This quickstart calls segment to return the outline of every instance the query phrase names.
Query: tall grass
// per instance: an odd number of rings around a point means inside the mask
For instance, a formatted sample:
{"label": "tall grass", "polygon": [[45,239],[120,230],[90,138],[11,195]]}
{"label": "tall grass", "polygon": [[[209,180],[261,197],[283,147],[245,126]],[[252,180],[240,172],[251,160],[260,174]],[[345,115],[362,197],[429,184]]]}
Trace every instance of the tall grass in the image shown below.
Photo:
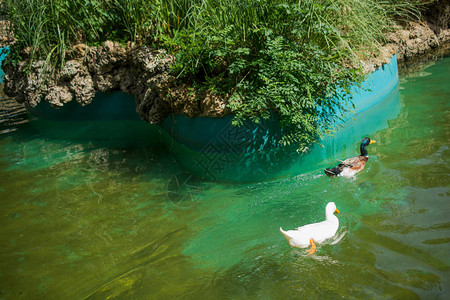
{"label": "tall grass", "polygon": [[327,2],[329,8],[324,15],[326,22],[336,29],[339,37],[340,46],[348,47],[356,56],[357,59],[362,58],[368,54],[375,54],[385,40],[385,34],[391,30],[396,25],[394,20],[398,19],[407,20],[413,18],[419,18],[420,12],[421,1],[410,1],[406,0],[400,1],[393,1],[389,0],[385,1],[363,0],[336,0]]}
{"label": "tall grass", "polygon": [[11,22],[13,32],[17,40],[15,50],[20,49],[28,48],[31,59],[44,58],[54,66],[59,65],[63,65],[65,60],[66,50],[70,46],[79,42],[85,42],[94,43],[106,38],[105,31],[112,22],[111,18],[108,15],[107,2],[101,0],[97,1],[94,0],[81,2],[61,0],[4,0],[3,2],[7,11],[8,17]]}
{"label": "tall grass", "polygon": [[[258,49],[261,41],[258,32],[266,29],[284,37],[293,42],[313,42],[328,51],[338,51],[345,47],[353,53],[375,52],[384,39],[384,33],[392,27],[395,17],[419,16],[418,7],[427,1],[411,0],[335,0],[304,1],[281,0],[158,0],[89,0],[81,1],[59,0],[4,0],[3,4],[6,8],[20,47],[30,47],[32,57],[50,54],[63,63],[66,48],[77,42],[98,43],[108,38],[123,41],[129,40],[141,43],[163,42],[175,49],[187,41],[180,41],[180,37],[192,39],[194,44],[197,37],[203,34],[220,37],[224,30],[232,31],[227,34],[234,43]],[[300,26],[307,34],[299,40],[294,31]]]}
{"label": "tall grass", "polygon": [[45,57],[54,67],[64,65],[66,49],[77,43],[97,44],[109,39],[123,42],[130,41],[168,49],[177,56],[173,72],[181,80],[188,81],[198,90],[207,90],[224,95],[233,93],[229,105],[236,115],[235,123],[240,124],[246,117],[258,122],[261,117],[268,117],[271,111],[276,111],[285,127],[283,143],[307,144],[316,140],[320,133],[332,129],[336,120],[334,114],[345,106],[336,91],[340,89],[347,90],[352,83],[362,80],[363,74],[358,69],[358,61],[368,55],[375,55],[383,42],[385,33],[391,29],[396,20],[420,16],[419,7],[428,0],[177,0],[3,0],[17,40],[16,49],[29,48],[32,59]]}

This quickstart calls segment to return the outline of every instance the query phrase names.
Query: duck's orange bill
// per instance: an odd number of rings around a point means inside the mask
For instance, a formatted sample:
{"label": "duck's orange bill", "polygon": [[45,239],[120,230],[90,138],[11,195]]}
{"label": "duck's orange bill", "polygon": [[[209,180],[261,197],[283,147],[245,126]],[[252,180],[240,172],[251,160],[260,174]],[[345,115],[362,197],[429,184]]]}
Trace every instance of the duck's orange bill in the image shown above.
{"label": "duck's orange bill", "polygon": [[340,213],[338,209],[337,210],[336,208],[335,213]]}
{"label": "duck's orange bill", "polygon": [[376,143],[376,141],[375,140],[371,140],[370,143],[371,144]]}

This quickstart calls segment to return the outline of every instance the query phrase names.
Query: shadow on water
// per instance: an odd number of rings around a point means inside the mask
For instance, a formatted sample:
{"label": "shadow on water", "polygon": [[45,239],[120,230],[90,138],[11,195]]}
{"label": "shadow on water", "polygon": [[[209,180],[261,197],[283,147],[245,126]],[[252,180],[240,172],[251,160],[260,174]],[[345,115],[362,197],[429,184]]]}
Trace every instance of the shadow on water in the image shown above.
{"label": "shadow on water", "polygon": [[[92,106],[84,107],[73,101],[63,108],[55,109],[45,102],[41,102],[37,107],[28,109],[3,95],[1,102],[0,129],[5,134],[21,129],[13,134],[4,135],[4,139],[9,139],[8,148],[10,150],[15,147],[23,161],[16,163],[12,168],[26,166],[28,170],[43,169],[68,161],[88,155],[92,164],[102,168],[113,168],[118,165],[110,162],[120,160],[119,156],[124,155],[124,163],[132,162],[134,159],[126,159],[127,154],[148,158],[148,166],[160,160],[172,160],[167,153],[166,141],[169,137],[156,126],[151,125],[140,120],[135,111],[134,99],[122,93],[114,93],[108,96],[103,94],[97,96],[99,101],[93,103]],[[139,171],[139,166],[134,166],[133,170]],[[105,112],[99,118],[98,111]]]}

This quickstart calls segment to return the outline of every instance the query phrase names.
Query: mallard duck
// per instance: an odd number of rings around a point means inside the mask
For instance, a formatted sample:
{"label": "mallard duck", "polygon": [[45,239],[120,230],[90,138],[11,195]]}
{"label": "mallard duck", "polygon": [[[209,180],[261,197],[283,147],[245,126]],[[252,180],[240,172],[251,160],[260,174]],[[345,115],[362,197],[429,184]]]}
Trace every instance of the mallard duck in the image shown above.
{"label": "mallard duck", "polygon": [[330,177],[342,176],[347,177],[353,177],[357,173],[363,169],[365,165],[369,158],[366,148],[367,146],[376,142],[376,141],[366,137],[361,141],[360,149],[361,155],[360,155],[341,161],[338,166],[333,168],[324,170],[326,175]]}
{"label": "mallard duck", "polygon": [[280,226],[280,232],[284,235],[287,240],[288,244],[292,247],[303,248],[312,247],[306,252],[313,254],[316,250],[316,243],[321,243],[335,235],[339,226],[339,220],[333,213],[340,213],[334,202],[330,202],[326,205],[325,212],[326,220],[321,222],[305,225],[294,230],[284,231]]}

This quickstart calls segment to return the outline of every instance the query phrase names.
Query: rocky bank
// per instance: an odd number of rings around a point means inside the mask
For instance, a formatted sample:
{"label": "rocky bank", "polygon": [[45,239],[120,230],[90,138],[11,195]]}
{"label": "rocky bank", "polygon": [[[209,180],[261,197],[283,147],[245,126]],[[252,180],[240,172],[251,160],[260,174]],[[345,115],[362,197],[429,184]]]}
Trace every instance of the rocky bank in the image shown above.
{"label": "rocky bank", "polygon": [[[83,44],[76,45],[66,54],[69,59],[61,70],[56,71],[46,68],[45,60],[33,61],[30,68],[30,62],[27,58],[16,66],[9,65],[5,66],[4,90],[7,95],[15,97],[18,102],[34,107],[41,101],[47,101],[57,109],[73,99],[82,105],[90,104],[97,92],[107,93],[114,91],[121,91],[135,96],[137,107],[137,111],[143,120],[156,124],[165,119],[170,113],[183,114],[189,117],[205,116],[220,117],[228,113],[226,106],[226,98],[210,93],[196,93],[184,84],[176,84],[176,78],[169,74],[170,68],[174,61],[174,57],[163,50],[155,50],[145,46],[136,46],[131,42],[125,47],[107,40],[101,47],[89,47]],[[22,55],[26,58],[28,49],[24,49]]]}
{"label": "rocky bank", "polygon": [[[107,40],[103,46],[92,47],[82,44],[75,45],[67,54],[68,60],[60,71],[52,71],[47,68],[44,60],[30,62],[27,58],[29,49],[22,50],[22,56],[26,59],[15,66],[9,65],[5,66],[4,90],[6,94],[29,106],[34,107],[41,101],[46,101],[56,108],[63,106],[67,102],[74,100],[83,105],[89,104],[97,92],[121,91],[135,96],[137,111],[143,120],[155,124],[159,123],[172,113],[185,115],[189,117],[205,116],[212,117],[221,117],[230,113],[226,103],[229,95],[223,96],[208,92],[198,93],[184,83],[178,83],[175,77],[170,74],[170,68],[174,61],[174,57],[163,50],[157,50],[129,43],[125,46]],[[397,54],[399,62],[406,61],[440,46],[448,48],[450,37],[450,31],[448,27],[448,20],[450,13],[448,4],[444,4],[442,8],[436,12],[440,18],[428,17],[431,21],[423,22],[411,22],[389,34],[380,56],[363,63],[367,72],[372,71],[378,66],[388,61],[393,54]]]}

